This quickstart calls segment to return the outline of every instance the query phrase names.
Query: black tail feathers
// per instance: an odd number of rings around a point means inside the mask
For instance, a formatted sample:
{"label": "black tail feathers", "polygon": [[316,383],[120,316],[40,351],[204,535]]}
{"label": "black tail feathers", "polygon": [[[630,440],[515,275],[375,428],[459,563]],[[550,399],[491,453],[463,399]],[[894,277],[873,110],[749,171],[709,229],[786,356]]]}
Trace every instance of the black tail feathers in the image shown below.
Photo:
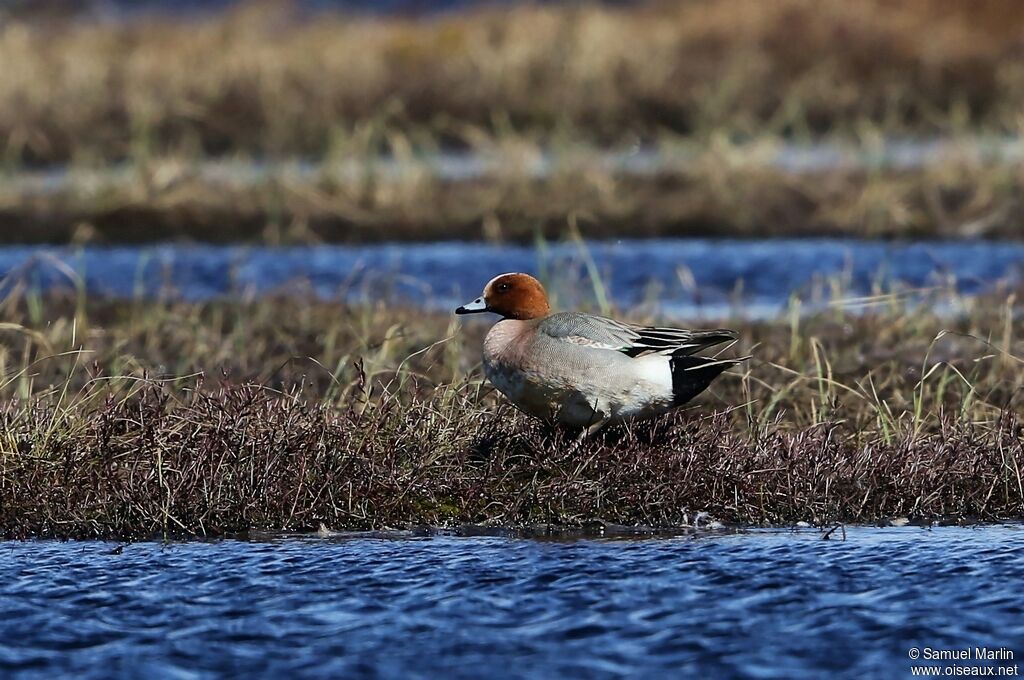
{"label": "black tail feathers", "polygon": [[692,333],[694,341],[699,343],[703,350],[722,343],[736,341],[738,337],[738,332],[728,329],[715,329],[696,331]]}
{"label": "black tail feathers", "polygon": [[673,401],[676,406],[685,404],[707,388],[713,380],[725,370],[743,361],[745,359],[715,359],[697,356],[685,355],[675,355],[670,358],[670,366],[673,388]]}

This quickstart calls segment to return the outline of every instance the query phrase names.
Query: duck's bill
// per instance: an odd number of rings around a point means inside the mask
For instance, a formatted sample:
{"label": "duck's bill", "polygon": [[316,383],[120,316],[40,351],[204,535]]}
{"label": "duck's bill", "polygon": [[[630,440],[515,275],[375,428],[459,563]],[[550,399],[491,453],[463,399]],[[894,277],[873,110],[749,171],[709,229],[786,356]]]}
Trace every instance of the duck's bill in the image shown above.
{"label": "duck's bill", "polygon": [[455,310],[455,314],[461,315],[466,314],[485,312],[487,311],[487,306],[482,296],[473,301],[459,307]]}

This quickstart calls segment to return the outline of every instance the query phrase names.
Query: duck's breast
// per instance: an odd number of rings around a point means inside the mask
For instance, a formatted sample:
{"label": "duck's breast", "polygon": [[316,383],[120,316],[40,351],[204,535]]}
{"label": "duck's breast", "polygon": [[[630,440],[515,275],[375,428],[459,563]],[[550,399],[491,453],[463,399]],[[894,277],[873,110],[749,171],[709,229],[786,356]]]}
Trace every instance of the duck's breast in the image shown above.
{"label": "duck's breast", "polygon": [[486,376],[490,382],[520,409],[532,415],[547,419],[556,417],[572,386],[558,358],[556,348],[551,346],[551,339],[536,331],[538,321],[522,321],[508,319],[498,322],[490,331],[484,341],[483,363]]}

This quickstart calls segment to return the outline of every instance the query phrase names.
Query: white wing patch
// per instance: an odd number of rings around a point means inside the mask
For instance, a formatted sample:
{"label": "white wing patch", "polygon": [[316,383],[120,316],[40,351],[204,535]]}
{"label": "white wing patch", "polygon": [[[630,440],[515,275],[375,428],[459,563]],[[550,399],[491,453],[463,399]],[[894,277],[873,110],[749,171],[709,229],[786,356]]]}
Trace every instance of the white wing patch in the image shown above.
{"label": "white wing patch", "polygon": [[606,349],[618,351],[622,349],[622,345],[614,345],[578,335],[567,335],[562,338],[563,340],[582,346],[600,349]]}

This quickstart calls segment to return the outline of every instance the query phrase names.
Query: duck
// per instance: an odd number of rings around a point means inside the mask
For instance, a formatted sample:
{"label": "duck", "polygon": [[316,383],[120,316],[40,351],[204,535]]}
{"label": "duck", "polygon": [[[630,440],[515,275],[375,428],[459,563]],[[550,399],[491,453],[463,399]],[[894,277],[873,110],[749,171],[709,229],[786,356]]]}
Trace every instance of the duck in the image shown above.
{"label": "duck", "polygon": [[636,325],[586,313],[552,312],[544,286],[530,274],[514,272],[497,275],[486,284],[480,297],[455,309],[455,314],[495,313],[501,317],[486,334],[483,345],[483,367],[487,380],[518,409],[540,419],[582,429],[581,438],[592,435],[608,424],[654,417],[680,407],[705,390],[723,371],[749,358],[721,359],[696,356],[697,352],[725,343],[736,343],[739,334],[729,329],[695,330]]}

